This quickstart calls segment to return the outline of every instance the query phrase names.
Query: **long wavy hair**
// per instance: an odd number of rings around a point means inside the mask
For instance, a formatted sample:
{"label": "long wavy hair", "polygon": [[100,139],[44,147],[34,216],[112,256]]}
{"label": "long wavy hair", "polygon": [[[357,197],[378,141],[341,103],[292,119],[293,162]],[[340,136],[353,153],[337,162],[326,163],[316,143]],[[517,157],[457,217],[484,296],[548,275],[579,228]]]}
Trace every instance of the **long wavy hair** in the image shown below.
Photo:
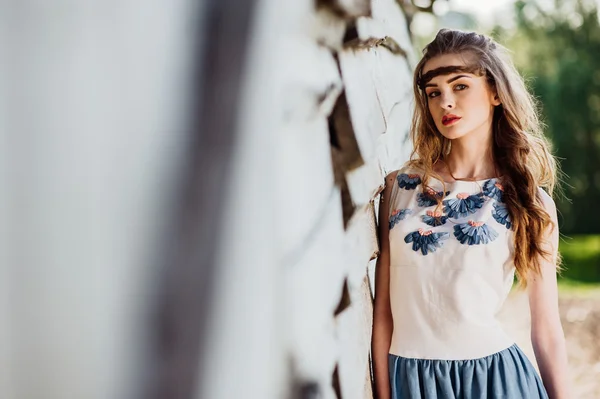
{"label": "long wavy hair", "polygon": [[[418,167],[424,171],[423,186],[427,189],[429,176],[435,176],[444,181],[432,166],[440,160],[444,160],[451,150],[451,141],[439,132],[429,111],[426,93],[421,86],[422,69],[427,61],[437,56],[447,54],[462,54],[474,56],[475,62],[472,66],[475,73],[486,78],[490,88],[495,89],[501,103],[494,110],[492,128],[493,140],[491,155],[497,170],[502,177],[503,198],[510,215],[514,233],[514,263],[519,283],[526,287],[529,276],[540,273],[540,256],[553,262],[552,255],[544,247],[542,240],[548,227],[557,228],[544,208],[538,187],[544,187],[548,193],[553,196],[559,173],[559,166],[551,152],[551,144],[544,136],[537,110],[537,104],[511,60],[508,50],[487,36],[470,32],[442,29],[437,34],[434,40],[424,48],[422,58],[415,68],[413,84],[414,88],[415,104],[412,122],[411,136],[414,146],[408,165]],[[555,261],[558,269],[560,263],[560,254]]]}

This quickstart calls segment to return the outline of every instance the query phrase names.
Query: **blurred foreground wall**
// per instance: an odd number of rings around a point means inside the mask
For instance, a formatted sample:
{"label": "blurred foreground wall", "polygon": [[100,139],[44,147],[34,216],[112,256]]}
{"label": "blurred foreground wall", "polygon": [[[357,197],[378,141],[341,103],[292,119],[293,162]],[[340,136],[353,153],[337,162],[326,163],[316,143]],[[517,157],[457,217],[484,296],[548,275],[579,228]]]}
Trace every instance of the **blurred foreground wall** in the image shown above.
{"label": "blurred foreground wall", "polygon": [[163,247],[187,138],[186,129],[196,31],[201,21],[197,2],[185,0],[165,1],[7,1],[0,2],[1,50],[0,97],[0,397],[4,399],[101,399],[134,398],[146,381],[141,380],[151,351],[148,318],[156,301],[155,278],[159,263],[157,249]]}
{"label": "blurred foreground wall", "polygon": [[266,0],[242,3],[231,0],[209,1],[42,2],[30,0],[1,3],[3,64],[0,76],[0,340],[0,397],[8,399],[229,398],[370,398],[369,351],[371,324],[371,283],[367,273],[377,252],[375,228],[376,198],[386,174],[408,157],[406,139],[410,116],[412,50],[404,12],[395,0]]}

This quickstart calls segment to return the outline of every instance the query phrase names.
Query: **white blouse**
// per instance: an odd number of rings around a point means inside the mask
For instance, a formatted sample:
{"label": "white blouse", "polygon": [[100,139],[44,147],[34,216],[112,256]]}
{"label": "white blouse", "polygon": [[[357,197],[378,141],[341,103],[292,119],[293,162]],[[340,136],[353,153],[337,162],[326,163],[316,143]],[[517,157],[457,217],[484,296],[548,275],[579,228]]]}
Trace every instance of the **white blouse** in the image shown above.
{"label": "white blouse", "polygon": [[[446,193],[440,180],[430,177],[428,184],[431,188],[424,194],[420,170],[404,168],[398,171],[389,202],[390,280],[390,299],[394,325],[390,353],[407,358],[455,360],[481,358],[510,347],[514,342],[503,330],[497,316],[512,286],[515,271],[513,260],[514,248],[510,217],[502,200],[503,189],[498,179],[446,183]],[[437,198],[443,199],[441,206],[437,206]]]}

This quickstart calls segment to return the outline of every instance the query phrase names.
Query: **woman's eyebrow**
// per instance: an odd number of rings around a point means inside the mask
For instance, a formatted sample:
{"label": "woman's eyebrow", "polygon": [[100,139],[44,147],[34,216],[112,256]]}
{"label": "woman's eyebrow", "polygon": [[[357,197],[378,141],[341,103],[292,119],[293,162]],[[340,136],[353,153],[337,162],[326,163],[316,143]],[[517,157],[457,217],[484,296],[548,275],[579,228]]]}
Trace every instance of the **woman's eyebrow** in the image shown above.
{"label": "woman's eyebrow", "polygon": [[[470,76],[462,74],[463,75],[458,75],[453,77],[448,80],[447,81],[448,84],[454,82],[454,81],[464,77],[467,78],[471,78]],[[434,83],[429,83],[424,86],[426,87],[437,87],[438,85]]]}

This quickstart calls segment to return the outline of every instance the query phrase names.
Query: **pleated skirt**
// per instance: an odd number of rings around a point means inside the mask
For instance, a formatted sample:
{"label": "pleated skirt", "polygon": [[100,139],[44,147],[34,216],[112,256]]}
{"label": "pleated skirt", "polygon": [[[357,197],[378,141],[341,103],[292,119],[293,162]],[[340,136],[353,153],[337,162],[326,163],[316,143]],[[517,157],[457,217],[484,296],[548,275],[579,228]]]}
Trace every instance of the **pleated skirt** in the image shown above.
{"label": "pleated skirt", "polygon": [[531,363],[517,345],[514,344],[508,348],[494,354],[482,358],[465,360],[435,360],[406,358],[390,354],[388,358],[392,399],[516,399],[525,398],[529,399],[548,398],[547,394],[539,375]]}

